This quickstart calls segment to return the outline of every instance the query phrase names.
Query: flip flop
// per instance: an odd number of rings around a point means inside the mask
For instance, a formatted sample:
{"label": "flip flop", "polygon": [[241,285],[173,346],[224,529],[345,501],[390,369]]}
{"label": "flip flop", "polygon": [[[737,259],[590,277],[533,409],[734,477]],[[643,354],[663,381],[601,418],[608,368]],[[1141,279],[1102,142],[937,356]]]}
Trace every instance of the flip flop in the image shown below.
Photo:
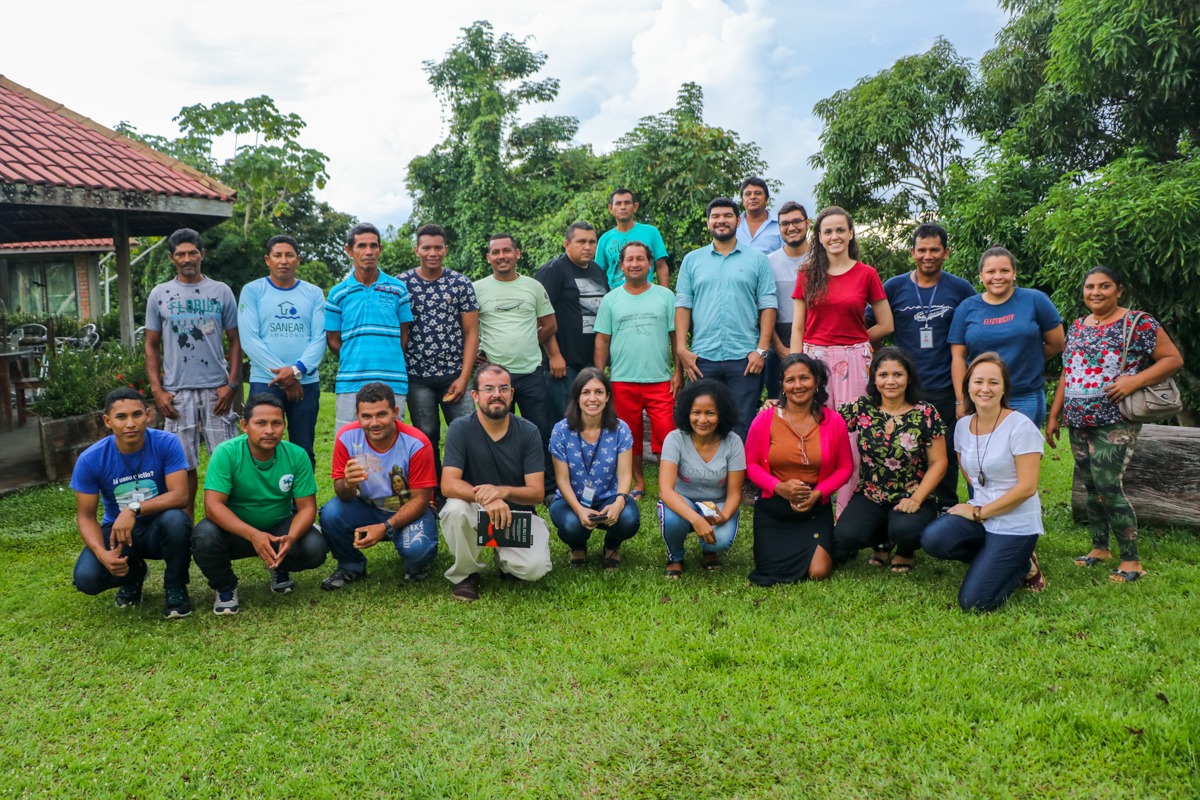
{"label": "flip flop", "polygon": [[1091,567],[1103,563],[1105,559],[1100,558],[1087,555],[1082,555],[1075,558],[1074,562],[1077,566],[1086,567]]}
{"label": "flip flop", "polygon": [[1113,569],[1109,575],[1109,581],[1116,583],[1131,583],[1137,581],[1147,574],[1145,571],[1140,571]]}
{"label": "flip flop", "polygon": [[871,566],[876,567],[884,567],[889,564],[890,556],[890,551],[874,551],[868,559],[866,563]]}
{"label": "flip flop", "polygon": [[890,572],[898,574],[906,574],[912,571],[915,562],[901,563],[897,563],[893,562],[890,567]]}
{"label": "flip flop", "polygon": [[645,490],[634,490],[629,493],[632,498],[636,501],[640,501],[645,495]]}

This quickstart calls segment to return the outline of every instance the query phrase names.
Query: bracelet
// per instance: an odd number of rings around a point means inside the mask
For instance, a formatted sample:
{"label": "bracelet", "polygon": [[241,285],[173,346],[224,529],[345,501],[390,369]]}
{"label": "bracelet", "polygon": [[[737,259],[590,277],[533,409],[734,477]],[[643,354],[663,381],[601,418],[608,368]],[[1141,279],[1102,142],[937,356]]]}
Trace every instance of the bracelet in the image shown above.
{"label": "bracelet", "polygon": [[964,404],[964,401],[960,400],[956,400],[955,403],[956,406],[960,406]]}
{"label": "bracelet", "polygon": [[972,514],[972,518],[974,522],[978,523],[982,522],[982,506],[972,506],[973,509]]}

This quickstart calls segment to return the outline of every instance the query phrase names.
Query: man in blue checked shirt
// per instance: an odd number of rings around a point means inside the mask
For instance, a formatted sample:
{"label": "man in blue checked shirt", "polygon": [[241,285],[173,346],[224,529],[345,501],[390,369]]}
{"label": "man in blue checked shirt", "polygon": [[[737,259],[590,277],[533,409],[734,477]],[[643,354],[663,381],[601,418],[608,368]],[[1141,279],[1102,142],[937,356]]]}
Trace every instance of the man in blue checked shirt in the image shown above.
{"label": "man in blue checked shirt", "polygon": [[407,345],[409,326],[413,319],[408,289],[401,280],[378,270],[381,240],[378,228],[368,223],[360,223],[349,229],[345,250],[353,264],[353,270],[345,279],[330,290],[325,308],[325,327],[328,346],[340,359],[336,382],[335,431],[356,420],[356,392],[365,385],[377,381],[387,384],[396,395],[398,414],[403,418],[408,390],[407,368],[404,355]]}
{"label": "man in blue checked shirt", "polygon": [[[738,213],[734,200],[718,197],[709,203],[706,212],[707,226],[714,239],[711,245],[688,253],[682,261],[676,287],[676,355],[689,379],[712,378],[725,383],[733,395],[739,415],[734,430],[744,440],[751,420],[759,405],[762,386],[762,374],[774,327],[777,310],[777,290],[768,258],[759,251],[737,239]],[[686,336],[691,329],[690,350]]]}
{"label": "man in blue checked shirt", "polygon": [[268,240],[264,258],[270,275],[244,285],[239,299],[238,318],[243,351],[251,360],[250,396],[267,392],[284,403],[289,441],[304,449],[315,467],[314,443],[320,393],[318,368],[326,348],[324,294],[320,288],[297,278],[296,269],[300,262],[298,242],[290,236],[278,235]]}

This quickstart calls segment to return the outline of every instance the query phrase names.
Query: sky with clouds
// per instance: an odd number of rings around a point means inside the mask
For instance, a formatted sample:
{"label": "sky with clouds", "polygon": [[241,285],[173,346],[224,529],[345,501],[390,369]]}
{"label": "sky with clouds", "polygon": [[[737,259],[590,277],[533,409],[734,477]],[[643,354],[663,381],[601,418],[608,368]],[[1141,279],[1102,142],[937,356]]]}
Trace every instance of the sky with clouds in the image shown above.
{"label": "sky with clouds", "polygon": [[574,115],[582,123],[577,138],[604,152],[641,117],[671,108],[681,83],[693,80],[705,89],[705,121],[737,131],[743,141],[756,141],[782,189],[775,200],[794,199],[811,206],[816,175],[806,162],[818,146],[820,127],[810,111],[818,100],[890,65],[897,57],[925,51],[939,35],[948,38],[962,55],[976,59],[991,46],[1006,17],[994,0],[844,0],[840,3],[813,3],[806,0],[649,0],[552,2],[455,0],[424,4],[385,2],[204,2],[126,0],[113,4],[60,0],[42,0],[5,13],[5,45],[0,51],[0,74],[107,126],[126,120],[144,133],[178,135],[171,118],[186,104],[223,102],[268,93],[282,111],[298,113],[308,124],[300,143],[328,154],[331,180],[320,195],[336,208],[381,225],[400,225],[412,211],[403,178],[410,158],[426,152],[446,134],[439,106],[427,83],[421,62],[439,59],[472,20],[489,19],[497,32],[530,37],[530,46],[549,56],[543,74],[560,79],[560,97],[532,112]]}

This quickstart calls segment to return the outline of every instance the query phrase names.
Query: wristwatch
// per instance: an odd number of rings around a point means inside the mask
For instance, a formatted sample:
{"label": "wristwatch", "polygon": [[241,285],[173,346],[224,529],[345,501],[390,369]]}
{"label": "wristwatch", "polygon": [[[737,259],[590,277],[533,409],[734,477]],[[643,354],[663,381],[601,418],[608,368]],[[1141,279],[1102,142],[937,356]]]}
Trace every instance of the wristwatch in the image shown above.
{"label": "wristwatch", "polygon": [[768,349],[756,348],[754,352],[758,354],[764,361],[769,353]]}
{"label": "wristwatch", "polygon": [[139,501],[134,501],[127,504],[127,509],[132,511],[136,517],[140,516],[142,506]]}
{"label": "wristwatch", "polygon": [[296,365],[292,365],[291,369],[296,380],[299,381],[303,378],[303,372]]}

